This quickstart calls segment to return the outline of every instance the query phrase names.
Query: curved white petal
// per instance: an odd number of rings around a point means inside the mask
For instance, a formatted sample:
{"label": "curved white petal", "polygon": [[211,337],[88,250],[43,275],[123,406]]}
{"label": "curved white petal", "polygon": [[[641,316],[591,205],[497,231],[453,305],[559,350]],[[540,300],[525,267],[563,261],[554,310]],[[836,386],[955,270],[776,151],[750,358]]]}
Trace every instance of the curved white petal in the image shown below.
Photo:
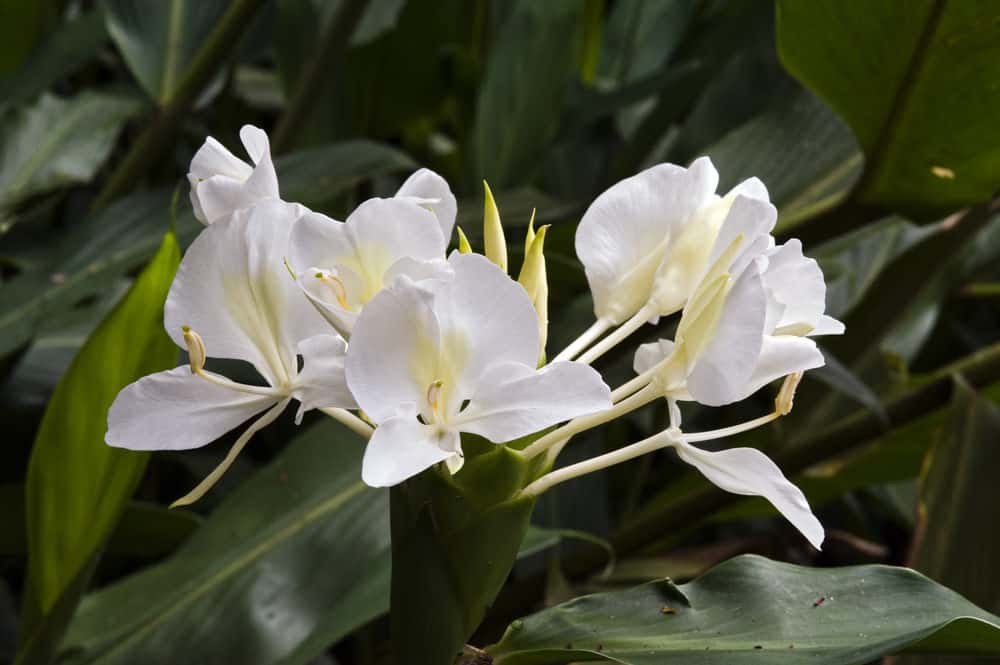
{"label": "curved white petal", "polygon": [[586,365],[575,362],[556,362],[539,370],[518,363],[502,363],[491,366],[480,378],[480,383],[468,406],[461,414],[459,429],[480,435],[496,443],[510,441],[538,431],[560,422],[611,408],[610,390],[597,371]]}
{"label": "curved white petal", "polygon": [[823,273],[816,261],[803,255],[800,240],[792,239],[770,251],[768,255],[768,266],[763,275],[764,284],[774,299],[783,306],[780,319],[775,322],[776,327],[803,325],[812,329],[809,334],[838,334],[843,331],[843,326],[838,321],[824,315],[826,292],[826,287]]}
{"label": "curved white petal", "polygon": [[337,407],[350,409],[357,408],[356,401],[347,386],[344,363],[346,355],[347,344],[339,337],[327,334],[309,338],[302,341],[298,348],[303,360],[303,367],[297,378],[292,395],[301,402],[299,416],[308,409],[319,408]]}
{"label": "curved white petal", "polygon": [[448,260],[454,272],[453,278],[434,288],[434,308],[440,325],[443,352],[457,373],[456,397],[470,398],[479,385],[479,379],[490,365],[508,362],[534,367],[538,359],[539,335],[535,310],[524,288],[482,255],[453,253]]}
{"label": "curved white petal", "polygon": [[189,326],[203,338],[208,357],[241,359],[251,362],[272,385],[288,384],[297,372],[296,352],[299,342],[309,337],[329,332],[329,326],[303,296],[284,263],[291,222],[304,211],[300,206],[271,199],[207,227],[194,241],[183,258],[167,298],[165,309],[165,325],[168,333],[178,345],[184,347],[183,326]]}
{"label": "curved white petal", "polygon": [[748,397],[766,385],[790,374],[820,367],[825,364],[823,356],[814,341],[802,336],[764,336],[761,351],[751,377],[738,399]]}
{"label": "curved white petal", "polygon": [[691,219],[700,208],[710,202],[718,181],[718,175],[708,158],[699,158],[687,169],[671,164],[660,164],[619,182],[598,196],[585,213],[577,229],[575,245],[577,254],[584,266],[594,299],[596,316],[620,323],[639,310],[650,298],[656,273],[667,251],[670,240],[677,227]]}
{"label": "curved white petal", "polygon": [[348,385],[358,404],[374,422],[381,423],[397,415],[401,407],[417,413],[425,402],[430,384],[439,379],[440,329],[431,305],[432,294],[402,278],[393,288],[385,289],[367,304],[355,324],[346,359],[346,376]]}
{"label": "curved white petal", "polygon": [[426,168],[421,168],[412,174],[403,184],[396,193],[395,198],[411,199],[431,211],[437,218],[443,237],[446,242],[451,238],[457,214],[457,201],[446,180],[434,171]]}
{"label": "curved white petal", "polygon": [[761,451],[751,448],[737,448],[715,452],[702,450],[686,443],[682,442],[675,445],[678,455],[682,460],[698,469],[708,480],[725,491],[737,494],[764,497],[819,550],[824,539],[824,529],[811,510],[803,493],[785,477],[776,464]]}
{"label": "curved white petal", "polygon": [[192,160],[188,177],[191,187],[190,196],[196,217],[205,224],[210,224],[264,200],[277,199],[279,195],[277,177],[271,158],[267,136],[263,131],[247,124],[240,130],[240,137],[252,160],[254,167],[236,157],[212,137],[208,137]]}
{"label": "curved white petal", "polygon": [[689,359],[688,391],[695,400],[708,406],[717,406],[736,401],[744,389],[752,374],[761,350],[767,306],[767,301],[760,276],[756,266],[752,266],[736,280],[727,296],[714,331],[710,332],[711,338],[701,349],[696,358]]}
{"label": "curved white petal", "polygon": [[421,472],[437,463],[462,456],[458,432],[439,430],[420,423],[414,415],[391,418],[377,427],[365,450],[362,468],[362,480],[370,486],[377,487],[393,486]]}
{"label": "curved white petal", "polygon": [[769,201],[769,193],[764,183],[759,179],[755,177],[751,177],[741,182],[735,186],[726,193],[725,198],[738,196],[739,195],[763,201]]}
{"label": "curved white petal", "polygon": [[709,258],[709,264],[714,263],[730,246],[737,237],[742,236],[739,249],[730,262],[730,272],[736,277],[762,251],[769,249],[771,241],[767,238],[773,228],[777,218],[777,211],[768,201],[737,194],[718,233]]}
{"label": "curved white petal", "polygon": [[670,356],[676,346],[673,341],[665,339],[661,339],[654,342],[643,344],[638,347],[634,356],[633,369],[636,374],[642,374],[651,369]]}
{"label": "curved white petal", "polygon": [[244,393],[215,384],[193,374],[187,365],[150,375],[127,386],[118,394],[108,413],[108,429],[104,440],[111,446],[138,450],[183,450],[207,445],[260,412],[280,401],[281,397]]}

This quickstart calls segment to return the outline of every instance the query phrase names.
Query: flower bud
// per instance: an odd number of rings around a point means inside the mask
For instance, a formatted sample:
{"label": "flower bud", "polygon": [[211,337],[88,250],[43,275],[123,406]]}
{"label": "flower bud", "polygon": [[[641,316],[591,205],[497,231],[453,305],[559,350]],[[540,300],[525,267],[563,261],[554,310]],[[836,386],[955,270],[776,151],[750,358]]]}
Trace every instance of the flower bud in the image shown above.
{"label": "flower bud", "polygon": [[484,253],[489,260],[506,272],[508,267],[507,246],[498,209],[488,184],[484,181],[485,198],[484,203]]}
{"label": "flower bud", "polygon": [[462,254],[474,253],[467,237],[461,227],[456,227],[458,235],[458,251]]}

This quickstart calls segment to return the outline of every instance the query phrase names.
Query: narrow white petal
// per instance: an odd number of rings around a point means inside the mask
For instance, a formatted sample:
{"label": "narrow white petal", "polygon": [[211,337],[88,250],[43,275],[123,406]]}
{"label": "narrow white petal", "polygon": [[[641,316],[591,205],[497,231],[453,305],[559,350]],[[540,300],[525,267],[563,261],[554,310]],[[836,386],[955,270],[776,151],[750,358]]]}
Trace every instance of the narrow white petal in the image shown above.
{"label": "narrow white petal", "polygon": [[768,235],[773,228],[777,218],[777,211],[769,202],[738,194],[729,210],[728,214],[719,231],[709,259],[709,264],[715,261],[732,243],[737,237],[742,236],[740,251],[733,259],[733,263],[740,261],[740,256],[744,257],[741,262],[744,265],[750,261],[744,256],[758,238]]}
{"label": "narrow white petal", "polygon": [[401,280],[399,284],[381,292],[367,304],[354,326],[346,360],[346,374],[348,385],[358,404],[374,422],[381,423],[396,415],[400,407],[406,405],[415,413],[422,408],[430,384],[439,379],[440,329],[431,305],[431,294],[412,283]]}
{"label": "narrow white petal", "polygon": [[421,472],[435,464],[460,455],[460,445],[457,432],[439,431],[434,428],[420,423],[415,415],[391,418],[377,427],[365,450],[362,469],[362,480],[370,486],[377,487],[393,486]]}
{"label": "narrow white petal", "polygon": [[396,193],[396,198],[412,198],[421,200],[421,205],[429,209],[436,217],[439,223],[443,238],[447,242],[451,237],[457,214],[457,201],[446,180],[432,170],[421,168],[412,174],[403,184]]}
{"label": "narrow white petal", "polygon": [[532,367],[515,363],[504,363],[491,366],[480,378],[480,383],[467,408],[460,416],[460,429],[480,435],[496,443],[510,441],[538,431],[560,422],[611,408],[610,390],[597,371],[586,365],[575,362],[557,362],[537,370]]}
{"label": "narrow white petal", "polygon": [[265,157],[270,161],[270,149],[268,136],[264,131],[252,125],[247,124],[241,127],[239,134],[242,143],[251,159],[254,164],[259,164]]}
{"label": "narrow white petal", "polygon": [[761,451],[751,448],[737,448],[715,452],[702,450],[686,443],[680,443],[675,446],[681,460],[695,467],[711,482],[725,491],[737,494],[764,497],[794,526],[798,529],[813,546],[819,549],[824,539],[824,529],[811,510],[803,493],[785,477],[776,464]]}
{"label": "narrow white petal", "polygon": [[333,335],[319,335],[302,341],[299,345],[299,351],[303,360],[303,367],[297,378],[293,394],[301,403],[300,414],[309,409],[335,407],[351,409],[358,408],[354,398],[347,386],[344,366],[347,346],[343,339]]}
{"label": "narrow white petal", "polygon": [[149,375],[125,387],[117,396],[108,413],[108,430],[104,439],[111,446],[139,450],[178,450],[196,448],[208,444],[279,401],[281,396],[248,394],[217,385],[192,374],[189,367],[183,366],[171,370]]}
{"label": "narrow white petal", "polygon": [[700,158],[688,169],[672,164],[660,164],[619,182],[598,196],[585,213],[578,227],[576,235],[576,252],[584,266],[593,296],[596,316],[620,323],[636,312],[650,297],[656,273],[666,253],[671,234],[677,226],[685,223],[703,206],[711,201],[718,179],[717,173],[708,158]]}
{"label": "narrow white petal", "polygon": [[687,385],[689,393],[700,403],[711,406],[723,405],[737,400],[749,381],[761,350],[767,303],[761,279],[756,267],[751,267],[738,278],[728,294],[716,327],[710,338],[690,367]]}
{"label": "narrow white petal", "polygon": [[165,308],[165,323],[167,331],[177,344],[184,347],[182,326],[189,326],[203,338],[209,357],[242,359],[252,363],[272,385],[288,383],[297,371],[296,350],[300,341],[312,336],[329,332],[329,326],[302,294],[284,263],[291,223],[304,209],[296,205],[272,199],[209,226],[197,237],[184,256],[168,296]]}
{"label": "narrow white petal", "polygon": [[825,308],[826,286],[822,272],[816,261],[803,255],[800,240],[792,239],[768,252],[768,265],[763,277],[765,286],[776,300],[784,306],[781,319],[776,323],[777,327],[802,324],[815,328],[823,315]]}

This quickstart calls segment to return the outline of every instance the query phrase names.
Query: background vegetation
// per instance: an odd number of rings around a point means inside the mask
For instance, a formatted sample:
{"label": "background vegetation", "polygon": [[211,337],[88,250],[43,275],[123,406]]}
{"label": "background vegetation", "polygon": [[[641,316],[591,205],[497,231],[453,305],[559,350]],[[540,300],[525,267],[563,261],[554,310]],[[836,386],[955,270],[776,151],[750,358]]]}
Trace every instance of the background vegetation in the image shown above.
{"label": "background vegetation", "polygon": [[[186,165],[207,134],[236,149],[238,127],[253,122],[271,133],[283,195],[341,219],[367,196],[390,193],[420,164],[442,172],[459,195],[459,224],[479,247],[483,177],[490,182],[508,229],[525,227],[533,208],[548,232],[552,351],[560,349],[589,323],[591,302],[571,245],[576,221],[591,199],[610,184],[653,163],[711,155],[726,188],[753,174],[765,181],[780,212],[777,235],[801,237],[828,275],[828,312],[846,321],[848,334],[825,342],[829,366],[807,375],[792,416],[739,442],[764,448],[804,490],[829,531],[825,550],[817,554],[762,502],[722,494],[665,452],[560,488],[540,504],[521,560],[474,642],[493,643],[511,619],[582,593],[667,576],[683,581],[740,552],[818,566],[878,562],[911,565],[990,611],[1000,612],[1000,485],[1000,309],[1000,221],[994,197],[1000,177],[1000,6],[975,0],[866,1],[561,0],[496,2],[455,0],[106,0],[5,0],[0,6],[0,427],[0,661],[13,660],[20,635],[20,662],[117,663],[385,663],[390,549],[386,493],[359,486],[361,444],[330,422],[281,423],[260,434],[221,484],[191,511],[164,508],[214,466],[226,446],[148,456],[103,445],[106,409],[119,388],[145,373],[174,365],[180,354],[164,335],[159,312],[180,252],[199,230],[186,198]],[[654,407],[572,444],[565,462],[635,440],[664,425],[665,413]],[[769,395],[739,407],[691,413],[684,422],[709,429],[765,412]],[[625,348],[598,363],[613,386],[630,374]],[[952,602],[890,587],[926,610]],[[812,577],[818,608],[841,594]],[[838,619],[865,634],[867,617],[849,612]],[[918,609],[878,618],[889,623],[919,614]],[[776,589],[795,581],[764,570]]]}

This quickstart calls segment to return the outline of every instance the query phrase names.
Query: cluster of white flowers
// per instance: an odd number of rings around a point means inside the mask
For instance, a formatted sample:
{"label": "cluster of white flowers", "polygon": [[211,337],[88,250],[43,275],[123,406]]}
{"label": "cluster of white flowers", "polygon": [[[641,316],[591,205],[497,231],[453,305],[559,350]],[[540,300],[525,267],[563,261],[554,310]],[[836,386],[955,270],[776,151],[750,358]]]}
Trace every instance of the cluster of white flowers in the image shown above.
{"label": "cluster of white flowers", "polygon": [[[787,413],[801,372],[824,364],[811,335],[842,333],[843,325],[825,315],[825,282],[816,262],[803,256],[797,240],[776,246],[771,232],[777,216],[762,182],[750,178],[722,197],[715,194],[718,175],[706,157],[685,168],[663,163],[615,185],[595,199],[579,224],[575,244],[594,298],[596,323],[550,362],[545,362],[547,288],[543,247],[546,230],[529,227],[524,264],[517,281],[509,277],[500,217],[487,188],[485,256],[472,252],[460,231],[459,249],[446,255],[456,218],[456,200],[444,179],[425,168],[414,173],[392,198],[367,199],[343,223],[281,199],[265,132],[247,125],[239,133],[253,165],[243,162],[210,137],[193,158],[189,176],[194,213],[206,226],[184,257],[165,304],[166,332],[189,354],[190,364],[143,378],[122,390],[109,412],[107,443],[140,451],[202,447],[253,418],[222,463],[177,505],[195,501],[215,483],[255,432],[275,420],[293,399],[299,402],[297,418],[316,408],[368,439],[361,476],[371,486],[392,486],[435,465],[454,474],[463,466],[462,432],[503,444],[558,426],[516,452],[528,459],[545,453],[550,463],[571,437],[661,398],[667,400],[671,428],[622,449],[541,475],[521,491],[534,496],[561,482],[666,446],[726,491],[765,496],[818,548],[824,533],[801,492],[758,450],[745,447],[710,453],[691,444],[747,431]],[[738,426],[708,432],[684,433],[677,401],[691,400],[714,406],[738,401],[783,376],[785,380],[772,413]],[[640,346],[635,355],[636,378],[612,391],[590,364],[644,324],[681,311],[675,338]],[[241,384],[205,368],[208,357],[247,361],[258,371],[264,383]]]}

